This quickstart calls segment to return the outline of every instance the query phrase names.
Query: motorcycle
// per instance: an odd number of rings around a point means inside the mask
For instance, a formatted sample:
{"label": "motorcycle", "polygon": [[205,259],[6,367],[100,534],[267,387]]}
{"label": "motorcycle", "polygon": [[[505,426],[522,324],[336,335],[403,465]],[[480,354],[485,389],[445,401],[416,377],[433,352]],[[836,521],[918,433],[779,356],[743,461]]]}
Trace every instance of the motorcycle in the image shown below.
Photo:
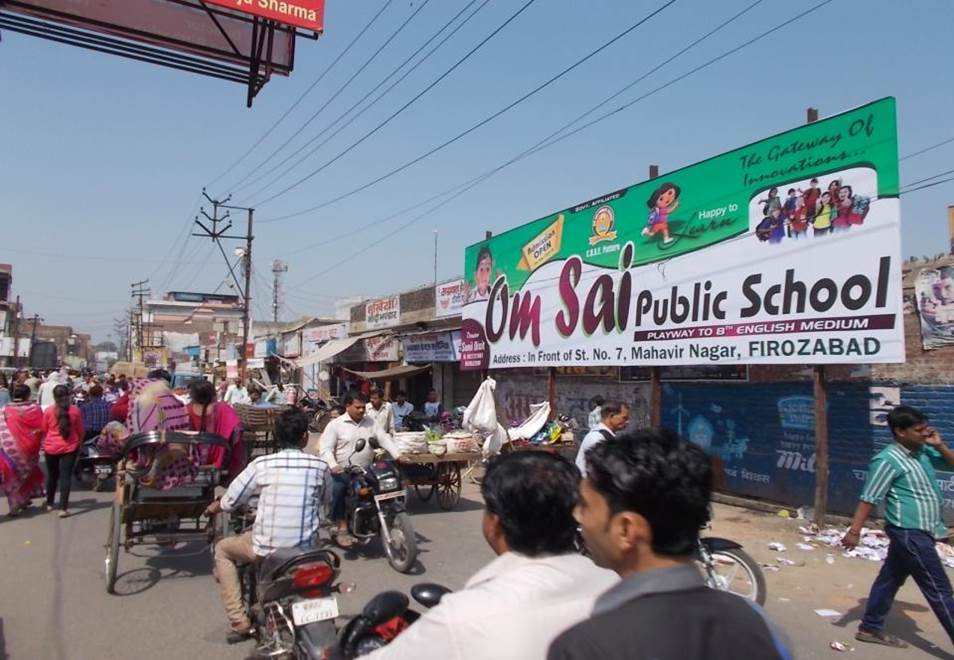
{"label": "motorcycle", "polygon": [[[350,477],[345,503],[348,532],[364,544],[379,535],[389,563],[397,572],[406,573],[412,567],[417,557],[416,535],[409,517],[405,509],[405,489],[396,464],[391,459],[377,459],[366,468],[352,465],[346,468]],[[361,452],[368,444],[375,449],[379,448],[376,439],[357,439],[353,454]]]}
{"label": "motorcycle", "polygon": [[101,492],[108,489],[108,483],[114,476],[118,457],[112,453],[104,452],[97,448],[98,434],[85,440],[80,449],[77,463],[76,472],[81,482],[87,487],[92,486],[94,491]]}
{"label": "motorcycle", "polygon": [[[348,593],[354,590],[354,584],[336,582],[340,573],[340,558],[331,550],[313,547],[297,547],[279,550],[254,564],[246,564],[239,567],[243,599],[258,645],[256,657],[270,657],[291,660],[317,660],[327,657],[328,650],[334,648],[337,642],[335,620],[339,615],[336,593]],[[233,525],[237,531],[246,529],[255,516],[246,513],[233,516]]]}
{"label": "motorcycle", "polygon": [[[767,591],[764,575],[758,563],[742,549],[741,543],[718,537],[700,537],[695,559],[702,573],[706,583],[711,588],[726,591],[735,594],[763,606],[767,596]],[[578,530],[576,543],[578,552],[586,556],[590,556],[582,536]]]}
{"label": "motorcycle", "polygon": [[[348,660],[366,655],[385,646],[410,625],[419,618],[420,614],[409,608],[409,599],[405,594],[395,591],[386,591],[375,596],[366,604],[361,613],[352,619],[341,631],[337,648],[331,657]],[[425,583],[416,585],[411,590],[411,595],[418,603],[427,608],[432,608],[439,604],[444,595],[452,591],[438,584]]]}

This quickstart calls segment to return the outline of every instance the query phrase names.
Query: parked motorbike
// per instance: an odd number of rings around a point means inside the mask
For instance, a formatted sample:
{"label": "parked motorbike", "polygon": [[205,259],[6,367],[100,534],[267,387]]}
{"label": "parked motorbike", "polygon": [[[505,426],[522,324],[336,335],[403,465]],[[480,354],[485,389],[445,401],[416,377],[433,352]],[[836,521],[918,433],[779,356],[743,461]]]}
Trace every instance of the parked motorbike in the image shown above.
{"label": "parked motorbike", "polygon": [[[409,599],[405,594],[395,591],[386,591],[375,596],[366,604],[361,613],[352,619],[341,631],[336,652],[330,657],[348,660],[368,654],[387,645],[410,625],[419,618],[420,614],[409,608]],[[439,604],[442,598],[452,590],[437,584],[426,583],[415,585],[411,590],[411,595],[418,603],[427,608],[432,608]]]}
{"label": "parked motorbike", "polygon": [[[317,660],[327,657],[325,652],[335,647],[338,638],[334,620],[340,615],[335,593],[349,593],[355,585],[336,582],[340,573],[340,558],[331,550],[313,547],[297,547],[279,550],[256,563],[240,566],[240,575],[244,601],[258,645],[256,657],[271,657],[292,660]],[[240,516],[240,527],[244,528],[251,524],[252,516]]]}
{"label": "parked motorbike", "polygon": [[87,487],[92,487],[94,491],[100,492],[108,489],[108,482],[114,477],[117,459],[116,455],[99,450],[96,445],[99,436],[94,436],[85,440],[80,449],[77,463],[76,472],[82,484]]}
{"label": "parked motorbike", "polygon": [[[398,572],[407,572],[413,565],[417,556],[416,536],[410,518],[405,510],[405,491],[400,473],[394,461],[387,459],[378,459],[366,468],[351,465],[347,468],[350,479],[345,502],[345,509],[349,534],[364,543],[379,535],[389,563]],[[373,438],[367,441],[359,438],[353,453],[361,452],[369,444],[377,450],[377,441]]]}
{"label": "parked motorbike", "polygon": [[[719,537],[700,537],[696,556],[696,560],[708,587],[733,593],[763,606],[767,596],[767,590],[763,573],[758,563],[744,551],[739,543]],[[581,533],[577,534],[577,551],[586,556],[590,556]]]}

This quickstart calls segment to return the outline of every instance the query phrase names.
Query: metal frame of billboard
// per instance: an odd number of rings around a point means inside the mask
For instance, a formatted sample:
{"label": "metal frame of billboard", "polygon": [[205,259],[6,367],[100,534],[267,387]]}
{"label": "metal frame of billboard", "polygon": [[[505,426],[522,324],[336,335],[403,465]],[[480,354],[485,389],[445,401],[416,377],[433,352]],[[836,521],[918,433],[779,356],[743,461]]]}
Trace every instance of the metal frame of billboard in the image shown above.
{"label": "metal frame of billboard", "polygon": [[316,39],[321,35],[243,13],[207,4],[202,0],[94,0],[94,4],[63,0],[0,0],[0,28],[65,44],[247,85],[247,105],[251,107],[253,99],[273,74],[289,75],[294,65],[295,36]]}

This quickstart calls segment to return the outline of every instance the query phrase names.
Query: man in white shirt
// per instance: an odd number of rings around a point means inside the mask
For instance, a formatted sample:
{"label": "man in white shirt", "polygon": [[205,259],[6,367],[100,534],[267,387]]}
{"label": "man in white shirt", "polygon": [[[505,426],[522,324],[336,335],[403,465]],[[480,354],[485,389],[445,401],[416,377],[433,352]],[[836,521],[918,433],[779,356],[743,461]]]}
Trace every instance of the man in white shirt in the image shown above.
{"label": "man in white shirt", "polygon": [[[372,462],[374,453],[369,441],[372,437],[376,439],[379,446],[395,459],[400,458],[400,450],[389,434],[365,414],[367,401],[362,393],[352,392],[344,397],[345,414],[333,419],[322,432],[319,442],[319,455],[330,467],[334,482],[332,516],[338,527],[337,542],[343,547],[348,548],[355,542],[348,533],[345,506],[345,495],[350,482],[348,467],[352,465],[366,467]],[[366,440],[365,447],[359,452],[355,451],[358,439]]]}
{"label": "man in white shirt", "polygon": [[250,401],[246,388],[240,385],[238,379],[233,379],[226,392],[224,398],[224,402],[233,406],[237,404],[248,404]]}
{"label": "man in white shirt", "polygon": [[392,426],[395,431],[404,429],[404,420],[407,415],[414,411],[414,405],[407,401],[407,396],[405,391],[399,391],[396,396],[396,401],[392,405]]}
{"label": "man in white shirt", "polygon": [[590,430],[583,438],[575,462],[581,474],[586,474],[586,462],[585,455],[592,447],[601,442],[612,439],[618,433],[622,431],[630,424],[630,407],[625,403],[618,401],[609,401],[602,404],[601,409],[601,422],[597,427]]}
{"label": "man in white shirt", "polygon": [[596,429],[600,425],[602,418],[602,413],[601,409],[605,401],[603,397],[598,395],[590,399],[589,403],[590,407],[590,412],[588,416],[588,430]]}
{"label": "man in white shirt", "polygon": [[384,401],[382,391],[378,388],[373,388],[370,393],[370,405],[366,406],[365,415],[380,425],[383,430],[387,433],[392,433],[392,407],[391,403]]}
{"label": "man in white shirt", "polygon": [[471,660],[543,660],[552,641],[564,631],[589,617],[596,598],[619,582],[616,574],[600,568],[574,550],[577,524],[573,515],[577,501],[580,477],[575,467],[567,459],[544,452],[518,452],[499,456],[489,463],[481,488],[486,507],[483,519],[483,535],[498,557],[474,575],[461,591],[444,596],[440,604],[426,613],[386,647],[364,657],[368,660],[445,660],[451,657]]}

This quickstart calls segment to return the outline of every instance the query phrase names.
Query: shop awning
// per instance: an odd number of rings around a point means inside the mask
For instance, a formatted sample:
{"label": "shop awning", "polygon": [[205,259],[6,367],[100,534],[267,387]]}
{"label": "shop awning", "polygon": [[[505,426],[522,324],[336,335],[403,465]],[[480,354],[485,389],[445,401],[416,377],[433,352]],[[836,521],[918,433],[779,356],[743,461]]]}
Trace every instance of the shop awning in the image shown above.
{"label": "shop awning", "polygon": [[403,365],[379,371],[358,371],[345,368],[343,369],[366,380],[394,380],[418,374],[427,371],[431,368],[430,365],[424,366],[417,366]]}
{"label": "shop awning", "polygon": [[348,349],[359,341],[372,337],[378,336],[386,333],[388,331],[383,330],[364,333],[360,335],[330,340],[326,343],[316,352],[305,356],[296,360],[295,363],[298,367],[304,367],[319,363],[328,361]]}

